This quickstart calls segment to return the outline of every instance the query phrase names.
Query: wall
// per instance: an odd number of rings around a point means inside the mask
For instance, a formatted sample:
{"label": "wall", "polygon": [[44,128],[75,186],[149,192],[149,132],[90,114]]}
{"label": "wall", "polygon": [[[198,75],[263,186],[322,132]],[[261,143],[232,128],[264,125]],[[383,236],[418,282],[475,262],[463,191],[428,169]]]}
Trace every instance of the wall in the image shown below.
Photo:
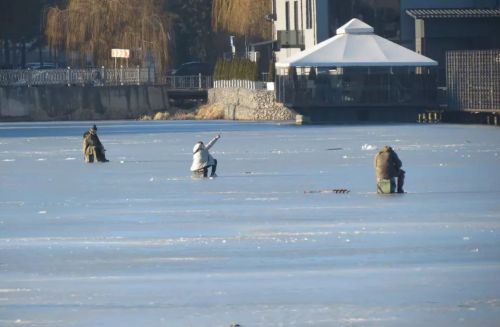
{"label": "wall", "polygon": [[149,114],[159,111],[165,111],[169,110],[169,105],[166,86],[140,86],[117,86],[103,87],[81,86],[46,86],[28,87],[24,86],[0,87],[0,121],[13,120],[32,120],[36,121],[55,120],[94,120],[117,119],[135,119],[144,114]]}
{"label": "wall", "polygon": [[275,102],[275,95],[274,91],[258,90],[249,90],[241,88],[218,88],[208,90],[208,103],[214,105],[220,105],[224,107],[225,119],[234,120],[255,120],[266,121],[270,120],[278,121],[291,120],[295,119],[295,113],[287,108],[283,105]]}

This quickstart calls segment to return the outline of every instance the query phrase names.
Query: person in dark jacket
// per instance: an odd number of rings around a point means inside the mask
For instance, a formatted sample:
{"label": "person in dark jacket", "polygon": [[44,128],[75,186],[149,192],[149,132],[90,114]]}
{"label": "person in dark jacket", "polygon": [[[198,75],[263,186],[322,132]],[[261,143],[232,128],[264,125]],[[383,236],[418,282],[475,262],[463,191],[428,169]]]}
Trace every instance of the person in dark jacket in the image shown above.
{"label": "person in dark jacket", "polygon": [[88,131],[84,133],[83,138],[83,151],[86,163],[91,163],[95,160],[99,162],[108,162],[105,156],[105,149],[102,144],[97,135],[97,126],[93,125]]}
{"label": "person in dark jacket", "polygon": [[402,168],[402,163],[395,151],[391,147],[386,145],[381,149],[375,157],[375,166],[377,181],[378,182],[384,179],[392,180],[397,177],[397,193],[404,193],[403,186],[404,184],[405,172]]}

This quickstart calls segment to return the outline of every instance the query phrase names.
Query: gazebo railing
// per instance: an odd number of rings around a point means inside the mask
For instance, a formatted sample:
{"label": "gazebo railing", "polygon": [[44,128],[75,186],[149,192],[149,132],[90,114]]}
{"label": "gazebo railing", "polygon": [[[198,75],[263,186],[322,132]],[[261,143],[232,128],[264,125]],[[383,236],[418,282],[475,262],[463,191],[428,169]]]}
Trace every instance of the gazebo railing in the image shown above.
{"label": "gazebo railing", "polygon": [[436,88],[434,75],[421,74],[396,75],[392,74],[348,75],[326,75],[319,75],[313,80],[308,79],[307,76],[277,76],[277,100],[292,107],[319,107],[352,106],[364,106],[369,107],[394,105],[429,106],[436,103]]}

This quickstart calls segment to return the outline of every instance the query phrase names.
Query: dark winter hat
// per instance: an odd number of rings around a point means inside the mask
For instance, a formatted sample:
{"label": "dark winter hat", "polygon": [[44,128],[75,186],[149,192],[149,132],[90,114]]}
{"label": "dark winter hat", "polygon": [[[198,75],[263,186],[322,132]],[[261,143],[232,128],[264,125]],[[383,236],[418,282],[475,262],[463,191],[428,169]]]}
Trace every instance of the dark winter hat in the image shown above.
{"label": "dark winter hat", "polygon": [[96,130],[97,130],[97,126],[94,124],[91,129]]}

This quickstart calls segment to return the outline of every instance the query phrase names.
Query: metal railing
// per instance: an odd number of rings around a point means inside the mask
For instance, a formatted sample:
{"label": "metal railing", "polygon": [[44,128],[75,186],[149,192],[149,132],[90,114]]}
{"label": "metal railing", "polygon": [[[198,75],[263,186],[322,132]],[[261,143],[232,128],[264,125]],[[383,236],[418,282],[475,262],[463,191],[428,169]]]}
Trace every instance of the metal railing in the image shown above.
{"label": "metal railing", "polygon": [[260,58],[260,52],[256,51],[248,51],[244,52],[234,52],[236,53],[228,52],[224,52],[221,57],[225,60],[231,60],[237,58],[243,59],[247,59],[253,62],[257,62]]}
{"label": "metal railing", "polygon": [[216,80],[218,81],[214,81],[214,88],[244,88],[252,90],[263,90],[267,89],[267,83],[265,82],[260,81],[238,80]]}
{"label": "metal railing", "polygon": [[69,68],[65,69],[32,70],[0,70],[0,86],[39,86],[43,85],[92,86],[138,85],[150,84],[165,85],[170,89],[183,90],[205,90],[213,87],[212,76],[195,75],[191,76],[156,76],[153,68],[121,68],[113,69],[101,68],[73,69]]}
{"label": "metal railing", "polygon": [[200,75],[186,76],[168,75],[160,79],[160,83],[166,85],[168,89],[184,90],[207,89],[212,87],[212,76],[206,76],[199,74]]}
{"label": "metal railing", "polygon": [[27,86],[50,85],[66,85],[70,86],[75,85],[105,86],[112,85],[131,85],[150,84],[155,83],[155,72],[153,68],[143,68],[137,67],[135,68],[119,68],[115,69],[101,68],[74,69],[70,68],[64,69],[32,70],[0,70],[0,86]]}
{"label": "metal railing", "polygon": [[277,101],[284,103],[292,107],[338,107],[361,106],[365,107],[382,106],[413,106],[436,107],[436,95],[435,76],[431,74],[391,74],[387,72],[368,74],[320,75],[314,80],[310,80],[305,76],[296,77],[285,75],[277,75]]}

